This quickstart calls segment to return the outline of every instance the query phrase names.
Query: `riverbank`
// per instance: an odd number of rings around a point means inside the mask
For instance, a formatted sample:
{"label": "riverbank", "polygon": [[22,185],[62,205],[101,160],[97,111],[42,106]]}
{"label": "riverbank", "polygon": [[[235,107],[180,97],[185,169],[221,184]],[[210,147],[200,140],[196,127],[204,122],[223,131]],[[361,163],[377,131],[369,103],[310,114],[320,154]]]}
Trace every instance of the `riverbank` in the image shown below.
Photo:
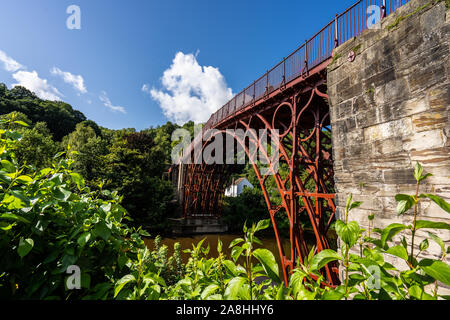
{"label": "riverbank", "polygon": [[[162,237],[162,245],[167,245],[169,255],[172,255],[174,250],[174,244],[179,242],[181,246],[181,250],[192,249],[192,244],[196,245],[200,240],[205,239],[203,246],[204,247],[210,246],[210,252],[208,256],[214,258],[218,256],[217,248],[218,238],[223,242],[223,253],[226,255],[227,259],[231,259],[231,248],[229,248],[230,243],[235,239],[244,236],[241,234],[203,234],[201,235],[197,235],[173,237]],[[281,270],[281,263],[276,238],[273,236],[260,236],[259,238],[264,245],[255,244],[255,248],[265,248],[271,251],[274,255]],[[144,241],[149,250],[154,250],[154,238],[145,238]],[[282,244],[288,258],[289,258],[289,241],[283,239]],[[187,253],[182,252],[182,259],[183,263],[187,262],[190,255]]]}

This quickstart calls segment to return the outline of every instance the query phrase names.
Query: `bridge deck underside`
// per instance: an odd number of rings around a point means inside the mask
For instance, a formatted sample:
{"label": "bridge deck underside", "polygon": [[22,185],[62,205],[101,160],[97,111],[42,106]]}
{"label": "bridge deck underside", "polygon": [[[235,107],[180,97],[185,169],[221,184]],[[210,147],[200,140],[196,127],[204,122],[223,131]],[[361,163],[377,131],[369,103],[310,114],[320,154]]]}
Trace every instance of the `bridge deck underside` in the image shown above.
{"label": "bridge deck underside", "polygon": [[[265,97],[253,105],[220,122],[214,127],[215,131],[201,141],[201,149],[205,151],[216,138],[218,134],[231,135],[236,142],[236,152],[239,147],[244,150],[256,174],[263,192],[278,244],[279,252],[283,267],[284,281],[288,284],[289,273],[296,267],[297,259],[302,263],[312,248],[317,252],[331,247],[328,237],[329,228],[335,217],[333,170],[331,146],[331,134],[327,90],[325,81],[326,73],[324,65],[306,78],[299,79]],[[203,161],[196,163],[193,154],[191,159],[194,163],[187,165],[183,208],[185,217],[219,217],[221,213],[224,189],[234,168],[233,164],[217,164],[217,150],[208,153],[210,158],[216,157],[213,164],[203,151]],[[287,218],[290,226],[289,240],[290,248],[285,253],[278,228],[278,223],[282,217]],[[269,139],[268,143],[276,144],[277,152],[268,152],[265,144],[255,134],[248,134],[243,138],[235,133],[240,129],[247,133],[252,129],[257,133],[265,129]],[[337,268],[329,263],[323,270],[326,285],[334,285],[338,283]],[[255,159],[255,149],[260,157]],[[222,139],[224,149],[226,138]],[[278,136],[273,130],[278,130]]]}

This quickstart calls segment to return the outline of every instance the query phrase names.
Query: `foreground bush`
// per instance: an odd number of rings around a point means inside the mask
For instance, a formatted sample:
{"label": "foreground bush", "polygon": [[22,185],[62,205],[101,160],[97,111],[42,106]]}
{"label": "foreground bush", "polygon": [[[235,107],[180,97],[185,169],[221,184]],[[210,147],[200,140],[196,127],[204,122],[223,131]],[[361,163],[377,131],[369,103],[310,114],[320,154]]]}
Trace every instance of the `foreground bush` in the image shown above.
{"label": "foreground bush", "polygon": [[[161,246],[159,237],[155,239],[155,250],[151,252],[146,248],[141,236],[149,236],[142,230],[129,228],[124,222],[128,213],[121,207],[118,193],[105,190],[99,185],[99,191],[93,192],[86,186],[82,177],[71,170],[72,160],[63,154],[56,155],[51,167],[40,170],[28,165],[18,163],[15,151],[20,134],[9,129],[13,125],[27,125],[12,118],[6,125],[7,130],[0,130],[0,256],[0,299],[189,299],[241,299],[245,300],[320,299],[428,299],[449,298],[439,294],[438,281],[450,286],[450,267],[444,260],[450,249],[434,232],[416,248],[415,241],[417,229],[450,229],[447,223],[417,220],[419,202],[426,198],[434,202],[444,210],[450,213],[450,205],[439,197],[429,194],[419,194],[420,183],[428,177],[418,163],[415,169],[418,192],[414,195],[396,195],[399,215],[413,208],[414,212],[412,225],[393,223],[382,230],[370,228],[364,231],[355,221],[348,221],[348,213],[361,204],[348,197],[344,221],[336,221],[334,228],[341,242],[340,251],[325,250],[315,255],[314,249],[291,275],[288,288],[280,279],[280,272],[273,254],[266,249],[254,249],[254,243],[262,244],[255,234],[269,227],[271,220],[263,220],[248,227],[244,225],[244,237],[236,239],[230,244],[232,251],[230,259],[223,254],[221,240],[217,243],[218,258],[209,258],[209,247],[203,247],[203,240],[189,249],[190,259],[184,266],[181,261],[179,244],[175,245],[174,255],[168,258],[166,246]],[[335,288],[324,286],[321,268],[330,261],[339,261],[344,269],[343,283]],[[428,249],[430,241],[435,241],[442,249],[440,259],[419,259],[419,255]],[[404,271],[386,261],[389,254],[404,260],[407,267]],[[405,233],[398,244],[394,243],[393,238]],[[80,278],[73,277],[74,270],[80,270]]]}
{"label": "foreground bush", "polygon": [[[356,221],[348,221],[349,212],[361,205],[361,202],[352,202],[352,196],[348,196],[345,212],[345,221],[336,221],[334,228],[341,242],[341,251],[325,250],[313,257],[309,257],[300,268],[296,269],[290,281],[293,295],[296,299],[371,299],[396,300],[411,299],[424,300],[449,299],[449,297],[438,295],[438,282],[450,286],[450,267],[445,261],[446,256],[449,252],[449,247],[445,248],[444,242],[436,234],[428,232],[429,237],[422,241],[417,248],[416,239],[416,232],[421,229],[434,230],[442,229],[450,230],[450,225],[442,222],[435,222],[417,219],[419,206],[419,202],[426,198],[434,202],[446,212],[450,214],[450,205],[441,198],[431,194],[419,194],[420,183],[431,174],[423,175],[423,168],[417,163],[415,167],[414,175],[417,182],[416,195],[410,195],[399,194],[394,198],[398,203],[397,211],[400,216],[410,209],[414,210],[413,221],[409,225],[394,223],[383,229],[371,229],[374,215],[369,216],[370,225],[368,230],[362,229]],[[321,276],[320,270],[326,263],[339,260],[344,270],[343,284],[331,290],[320,285]],[[430,241],[436,242],[442,250],[439,259],[424,259],[418,260],[421,253],[425,253],[429,246]],[[399,257],[405,266],[393,265],[387,262],[389,255]],[[402,240],[396,243],[393,238],[396,236]],[[360,254],[351,253],[352,249],[357,252]],[[317,281],[311,275],[319,277]],[[380,236],[374,237],[374,233]]]}
{"label": "foreground bush", "polygon": [[[72,160],[59,153],[55,158],[52,166],[38,171],[31,166],[19,164],[14,152],[21,137],[19,133],[9,130],[0,130],[0,256],[0,298],[27,299],[89,299],[112,298],[115,281],[129,271],[128,260],[137,258],[139,249],[145,248],[140,235],[145,234],[142,230],[129,229],[122,221],[128,213],[119,205],[120,199],[118,195],[105,190],[92,192],[85,185],[83,178],[71,170]],[[73,265],[81,271],[80,290],[67,290],[66,283],[74,269]],[[12,125],[27,125],[14,119],[3,125],[8,128]]]}
{"label": "foreground bush", "polygon": [[[126,292],[121,298],[132,298],[138,297],[166,299],[240,299],[244,300],[261,299],[335,300],[348,299],[391,300],[427,300],[448,299],[448,296],[440,295],[438,283],[450,285],[450,267],[445,260],[450,248],[434,233],[428,232],[429,237],[419,244],[415,244],[417,230],[424,229],[431,231],[441,229],[450,230],[450,225],[442,222],[435,222],[417,219],[420,201],[426,198],[434,202],[445,211],[450,213],[450,205],[441,198],[431,194],[419,194],[420,183],[430,175],[423,175],[423,168],[418,163],[415,168],[415,177],[417,181],[417,191],[415,195],[406,195],[400,194],[395,197],[398,203],[397,211],[400,215],[411,209],[414,210],[413,221],[408,225],[394,223],[383,229],[373,228],[374,214],[369,217],[370,225],[368,230],[362,229],[356,221],[348,221],[349,212],[361,205],[361,202],[353,202],[351,194],[347,200],[344,221],[336,221],[334,228],[341,242],[340,251],[328,250],[315,254],[314,247],[310,253],[291,275],[288,288],[280,279],[278,266],[272,253],[264,249],[253,250],[253,244],[261,242],[254,236],[257,231],[267,228],[270,224],[269,220],[263,220],[249,228],[244,226],[244,238],[238,238],[231,243],[232,251],[230,261],[222,253],[222,244],[219,240],[217,248],[220,257],[208,259],[209,247],[203,249],[201,241],[190,250],[191,257],[184,273],[184,277],[174,285],[168,286],[159,278],[152,278],[152,273],[147,274],[142,270],[126,276],[116,285],[116,294]],[[326,286],[321,270],[326,264],[333,261],[339,261],[343,267],[343,283],[335,287]],[[428,250],[430,241],[436,242],[442,250],[438,259],[418,258]],[[398,265],[394,266],[388,262],[389,256],[398,257],[404,262],[404,266]],[[153,287],[146,286],[148,292],[142,291],[140,281],[153,283]],[[244,261],[243,265],[236,262],[242,257]],[[396,244],[395,237],[401,240]]]}

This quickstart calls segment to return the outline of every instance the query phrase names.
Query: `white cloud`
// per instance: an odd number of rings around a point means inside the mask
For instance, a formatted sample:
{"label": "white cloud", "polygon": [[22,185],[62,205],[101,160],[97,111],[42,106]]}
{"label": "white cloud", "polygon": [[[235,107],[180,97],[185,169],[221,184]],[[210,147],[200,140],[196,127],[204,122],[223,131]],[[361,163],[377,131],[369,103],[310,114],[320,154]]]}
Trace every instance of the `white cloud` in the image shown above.
{"label": "white cloud", "polygon": [[11,85],[14,87],[19,85],[24,87],[33,92],[42,99],[49,100],[61,100],[62,94],[54,87],[48,84],[46,79],[41,79],[36,71],[29,72],[27,71],[18,71],[11,76],[19,83]]}
{"label": "white cloud", "polygon": [[84,80],[82,76],[80,75],[75,75],[69,72],[65,72],[60,69],[56,67],[53,67],[52,71],[51,69],[51,74],[61,77],[65,83],[72,85],[75,89],[81,93],[87,93],[87,90],[84,84]]}
{"label": "white cloud", "polygon": [[142,91],[148,92],[154,100],[159,103],[166,117],[175,122],[181,124],[191,120],[197,123],[207,121],[212,113],[217,110],[233,97],[232,89],[228,88],[225,79],[218,69],[210,66],[200,66],[196,59],[197,51],[196,55],[179,52],[176,55],[170,67],[163,73],[162,80],[163,90],[151,89],[146,85],[142,86]]}
{"label": "white cloud", "polygon": [[0,62],[2,62],[4,66],[4,69],[9,72],[15,72],[20,69],[22,69],[25,67],[10,57],[4,52],[1,49],[0,51]]}
{"label": "white cloud", "polygon": [[148,84],[144,84],[141,89],[141,91],[146,92],[144,93],[149,93],[150,95],[150,89]]}
{"label": "white cloud", "polygon": [[124,107],[120,106],[114,106],[111,102],[105,91],[102,91],[100,97],[99,95],[99,99],[103,102],[104,106],[108,107],[110,109],[115,112],[116,111],[126,114],[126,111]]}

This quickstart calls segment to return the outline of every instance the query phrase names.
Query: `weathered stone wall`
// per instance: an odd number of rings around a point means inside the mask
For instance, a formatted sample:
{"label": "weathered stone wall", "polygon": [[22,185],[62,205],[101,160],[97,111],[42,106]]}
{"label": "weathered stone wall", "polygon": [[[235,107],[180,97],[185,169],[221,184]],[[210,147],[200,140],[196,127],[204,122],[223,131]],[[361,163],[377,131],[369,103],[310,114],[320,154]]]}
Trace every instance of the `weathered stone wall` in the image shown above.
{"label": "weathered stone wall", "polygon": [[[364,202],[361,208],[352,211],[349,220],[357,220],[363,227],[368,227],[368,215],[375,212],[375,227],[382,228],[394,222],[412,223],[412,211],[402,216],[397,216],[394,196],[398,193],[415,194],[415,184],[412,168],[417,160],[422,164],[425,172],[433,174],[421,188],[421,192],[435,193],[450,201],[450,89],[449,74],[450,62],[449,45],[450,17],[444,2],[432,3],[422,10],[417,9],[431,2],[428,0],[414,0],[381,22],[381,29],[365,31],[360,37],[348,41],[334,51],[335,59],[328,69],[328,90],[330,101],[338,217],[343,217],[346,198],[352,192],[355,200]],[[420,207],[420,219],[448,222],[450,216],[435,204],[425,200]],[[445,230],[436,233],[450,245],[450,232]],[[436,257],[441,249],[431,241],[429,251]],[[350,51],[356,52],[356,58],[352,63],[347,59]],[[427,234],[419,229],[417,246]],[[405,17],[411,15],[397,24],[399,17]],[[403,263],[392,259],[396,266]]]}

